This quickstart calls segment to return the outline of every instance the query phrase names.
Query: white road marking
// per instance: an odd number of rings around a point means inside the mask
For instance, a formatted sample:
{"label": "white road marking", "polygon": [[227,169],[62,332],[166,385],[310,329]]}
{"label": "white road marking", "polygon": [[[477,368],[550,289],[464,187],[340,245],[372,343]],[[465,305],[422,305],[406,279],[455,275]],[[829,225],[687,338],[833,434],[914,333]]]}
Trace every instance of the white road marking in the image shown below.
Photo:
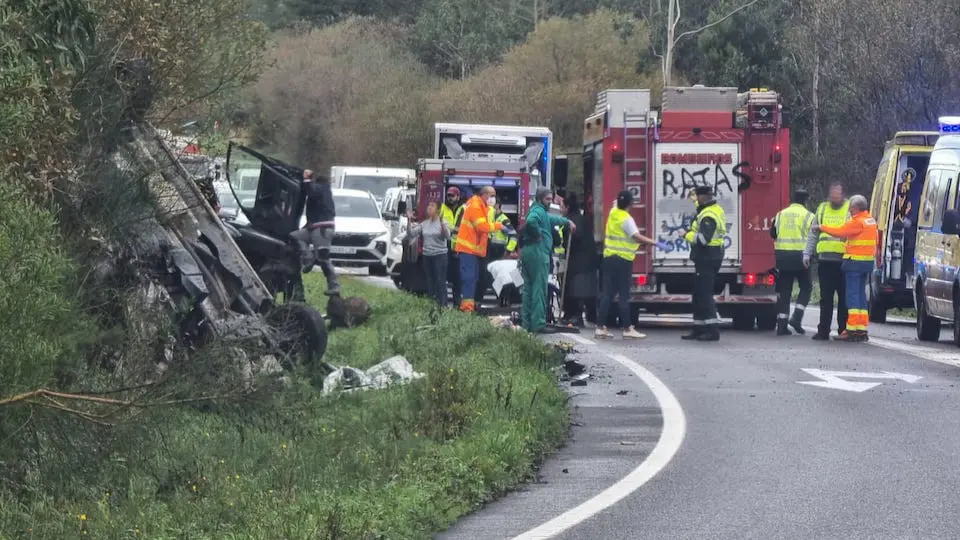
{"label": "white road marking", "polygon": [[[686,433],[686,418],[679,401],[664,383],[652,373],[635,362],[620,354],[608,354],[607,356],[633,372],[653,393],[662,412],[663,424],[660,437],[654,449],[640,465],[616,483],[594,497],[531,530],[517,536],[512,540],[526,540],[551,538],[569,529],[617,503],[644,485],[663,469],[680,449]],[[574,340],[586,344],[594,344],[594,342],[576,335],[570,335]]]}
{"label": "white road marking", "polygon": [[890,372],[873,373],[859,372],[830,371],[804,367],[803,371],[814,377],[822,380],[818,381],[796,381],[800,384],[859,393],[881,385],[881,382],[860,382],[848,381],[843,378],[865,378],[878,379],[901,380],[913,384],[923,378],[919,376]]}
{"label": "white road marking", "polygon": [[[934,348],[917,344],[905,343],[871,336],[867,344],[882,348],[907,354],[922,359],[956,367],[960,367],[960,354],[949,352]],[[810,326],[803,326],[809,332],[816,333],[818,328]]]}
{"label": "white road marking", "polygon": [[567,337],[582,344],[592,346],[596,345],[596,342],[586,338],[584,338],[577,334],[569,334]]}

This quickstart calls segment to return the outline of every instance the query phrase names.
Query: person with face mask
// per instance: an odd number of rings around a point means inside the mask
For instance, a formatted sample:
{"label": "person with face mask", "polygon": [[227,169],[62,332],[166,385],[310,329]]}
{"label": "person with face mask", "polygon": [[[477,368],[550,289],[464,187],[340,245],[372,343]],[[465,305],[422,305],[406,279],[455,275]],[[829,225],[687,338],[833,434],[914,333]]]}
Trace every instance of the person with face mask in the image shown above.
{"label": "person with face mask", "polygon": [[495,202],[495,189],[491,186],[485,186],[480,189],[479,193],[468,200],[459,221],[455,250],[459,254],[462,299],[460,303],[460,310],[464,312],[475,312],[478,287],[480,281],[481,261],[486,257],[489,235],[492,232],[504,229],[501,223],[489,223],[488,218],[488,203]]}
{"label": "person with face mask", "polygon": [[533,333],[548,333],[546,317],[548,290],[548,281],[552,260],[554,226],[569,226],[573,233],[576,228],[567,218],[549,214],[548,210],[553,201],[553,195],[549,188],[541,187],[536,191],[534,203],[529,210],[523,230],[523,238],[521,254],[521,276],[523,280],[521,317],[521,326],[526,330]]}
{"label": "person with face mask", "polygon": [[459,267],[459,256],[455,250],[458,222],[462,216],[463,208],[460,189],[452,185],[447,191],[445,199],[440,211],[440,216],[451,232],[450,239],[450,248],[447,255],[447,280],[451,284],[453,304],[458,307],[462,299],[461,292],[461,285]]}
{"label": "person with face mask", "polygon": [[[813,336],[813,340],[824,341],[829,340],[834,308],[834,296],[837,296],[836,305],[838,329],[838,335],[842,335],[846,329],[847,310],[845,284],[845,279],[842,269],[842,263],[845,250],[845,239],[833,237],[821,231],[816,247],[818,260],[817,273],[821,297],[820,304],[820,318],[817,333]],[[842,184],[835,183],[830,186],[829,199],[820,204],[816,212],[817,223],[831,227],[843,226],[849,219],[849,203],[845,198]]]}

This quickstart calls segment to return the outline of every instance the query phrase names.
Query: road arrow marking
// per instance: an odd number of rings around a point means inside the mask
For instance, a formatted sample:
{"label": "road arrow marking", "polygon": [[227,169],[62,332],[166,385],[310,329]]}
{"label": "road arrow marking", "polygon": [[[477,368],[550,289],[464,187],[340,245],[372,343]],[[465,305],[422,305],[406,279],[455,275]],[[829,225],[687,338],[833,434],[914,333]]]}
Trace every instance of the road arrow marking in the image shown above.
{"label": "road arrow marking", "polygon": [[861,393],[882,384],[881,382],[856,382],[844,380],[844,378],[861,378],[895,380],[901,380],[912,384],[918,382],[922,377],[913,375],[890,372],[871,373],[830,371],[808,368],[804,368],[803,371],[814,377],[822,380],[818,381],[796,381],[800,384]]}

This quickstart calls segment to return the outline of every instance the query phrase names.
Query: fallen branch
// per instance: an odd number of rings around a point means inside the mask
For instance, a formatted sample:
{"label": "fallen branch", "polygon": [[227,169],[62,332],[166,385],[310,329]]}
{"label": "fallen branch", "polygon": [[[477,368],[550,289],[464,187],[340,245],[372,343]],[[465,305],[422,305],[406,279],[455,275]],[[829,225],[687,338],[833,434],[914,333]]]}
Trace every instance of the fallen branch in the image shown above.
{"label": "fallen branch", "polygon": [[113,425],[106,419],[116,415],[118,411],[112,410],[101,414],[80,410],[67,403],[89,403],[125,409],[133,408],[142,409],[157,407],[180,405],[221,399],[235,395],[235,393],[226,393],[178,399],[165,399],[158,401],[143,402],[103,397],[99,395],[79,394],[61,392],[45,389],[35,390],[0,399],[0,407],[18,404],[39,406],[68,413],[76,416],[87,421],[103,425]]}

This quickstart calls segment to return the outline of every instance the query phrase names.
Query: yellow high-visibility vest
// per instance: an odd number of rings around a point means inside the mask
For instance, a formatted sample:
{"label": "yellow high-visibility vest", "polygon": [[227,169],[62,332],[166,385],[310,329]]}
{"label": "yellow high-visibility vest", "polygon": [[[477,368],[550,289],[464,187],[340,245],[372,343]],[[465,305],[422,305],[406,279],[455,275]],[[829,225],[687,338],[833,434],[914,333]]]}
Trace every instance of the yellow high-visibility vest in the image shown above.
{"label": "yellow high-visibility vest", "polygon": [[[837,226],[841,226],[849,220],[849,201],[845,201],[840,209],[834,209],[829,202],[825,202],[821,203],[817,211],[817,217],[819,225]],[[833,253],[842,256],[845,252],[845,239],[841,238],[837,238],[825,233],[821,233],[817,245],[817,254]]]}
{"label": "yellow high-visibility vest", "polygon": [[801,204],[794,203],[777,213],[774,220],[777,236],[774,245],[775,251],[803,251],[806,245],[814,215]]}
{"label": "yellow high-visibility vest", "polygon": [[710,241],[704,245],[711,247],[723,247],[724,239],[727,232],[726,226],[725,213],[721,206],[715,203],[705,207],[699,211],[689,230],[684,237],[687,242],[692,245],[696,242],[700,227],[700,223],[704,218],[709,217],[713,218],[717,225],[717,227]]}
{"label": "yellow high-visibility vest", "polygon": [[555,254],[561,257],[565,254],[566,250],[564,246],[564,234],[563,230],[564,230],[562,226],[557,226],[557,230],[560,241],[554,249]]}
{"label": "yellow high-visibility vest", "polygon": [[610,212],[606,224],[603,257],[618,256],[630,261],[634,260],[636,253],[641,244],[631,237],[627,237],[623,229],[623,225],[631,216],[627,211],[614,207]]}
{"label": "yellow high-visibility vest", "polygon": [[[511,223],[508,217],[503,212],[497,214],[494,209],[490,209],[490,215],[488,218],[491,223],[500,223],[505,227],[511,226]],[[491,242],[498,244],[505,245],[509,244],[510,236],[509,236],[501,230],[490,233]]]}
{"label": "yellow high-visibility vest", "polygon": [[464,209],[464,204],[459,205],[455,211],[450,209],[447,205],[443,204],[441,207],[441,217],[446,223],[451,232],[450,245],[451,249],[455,248],[460,223]]}

